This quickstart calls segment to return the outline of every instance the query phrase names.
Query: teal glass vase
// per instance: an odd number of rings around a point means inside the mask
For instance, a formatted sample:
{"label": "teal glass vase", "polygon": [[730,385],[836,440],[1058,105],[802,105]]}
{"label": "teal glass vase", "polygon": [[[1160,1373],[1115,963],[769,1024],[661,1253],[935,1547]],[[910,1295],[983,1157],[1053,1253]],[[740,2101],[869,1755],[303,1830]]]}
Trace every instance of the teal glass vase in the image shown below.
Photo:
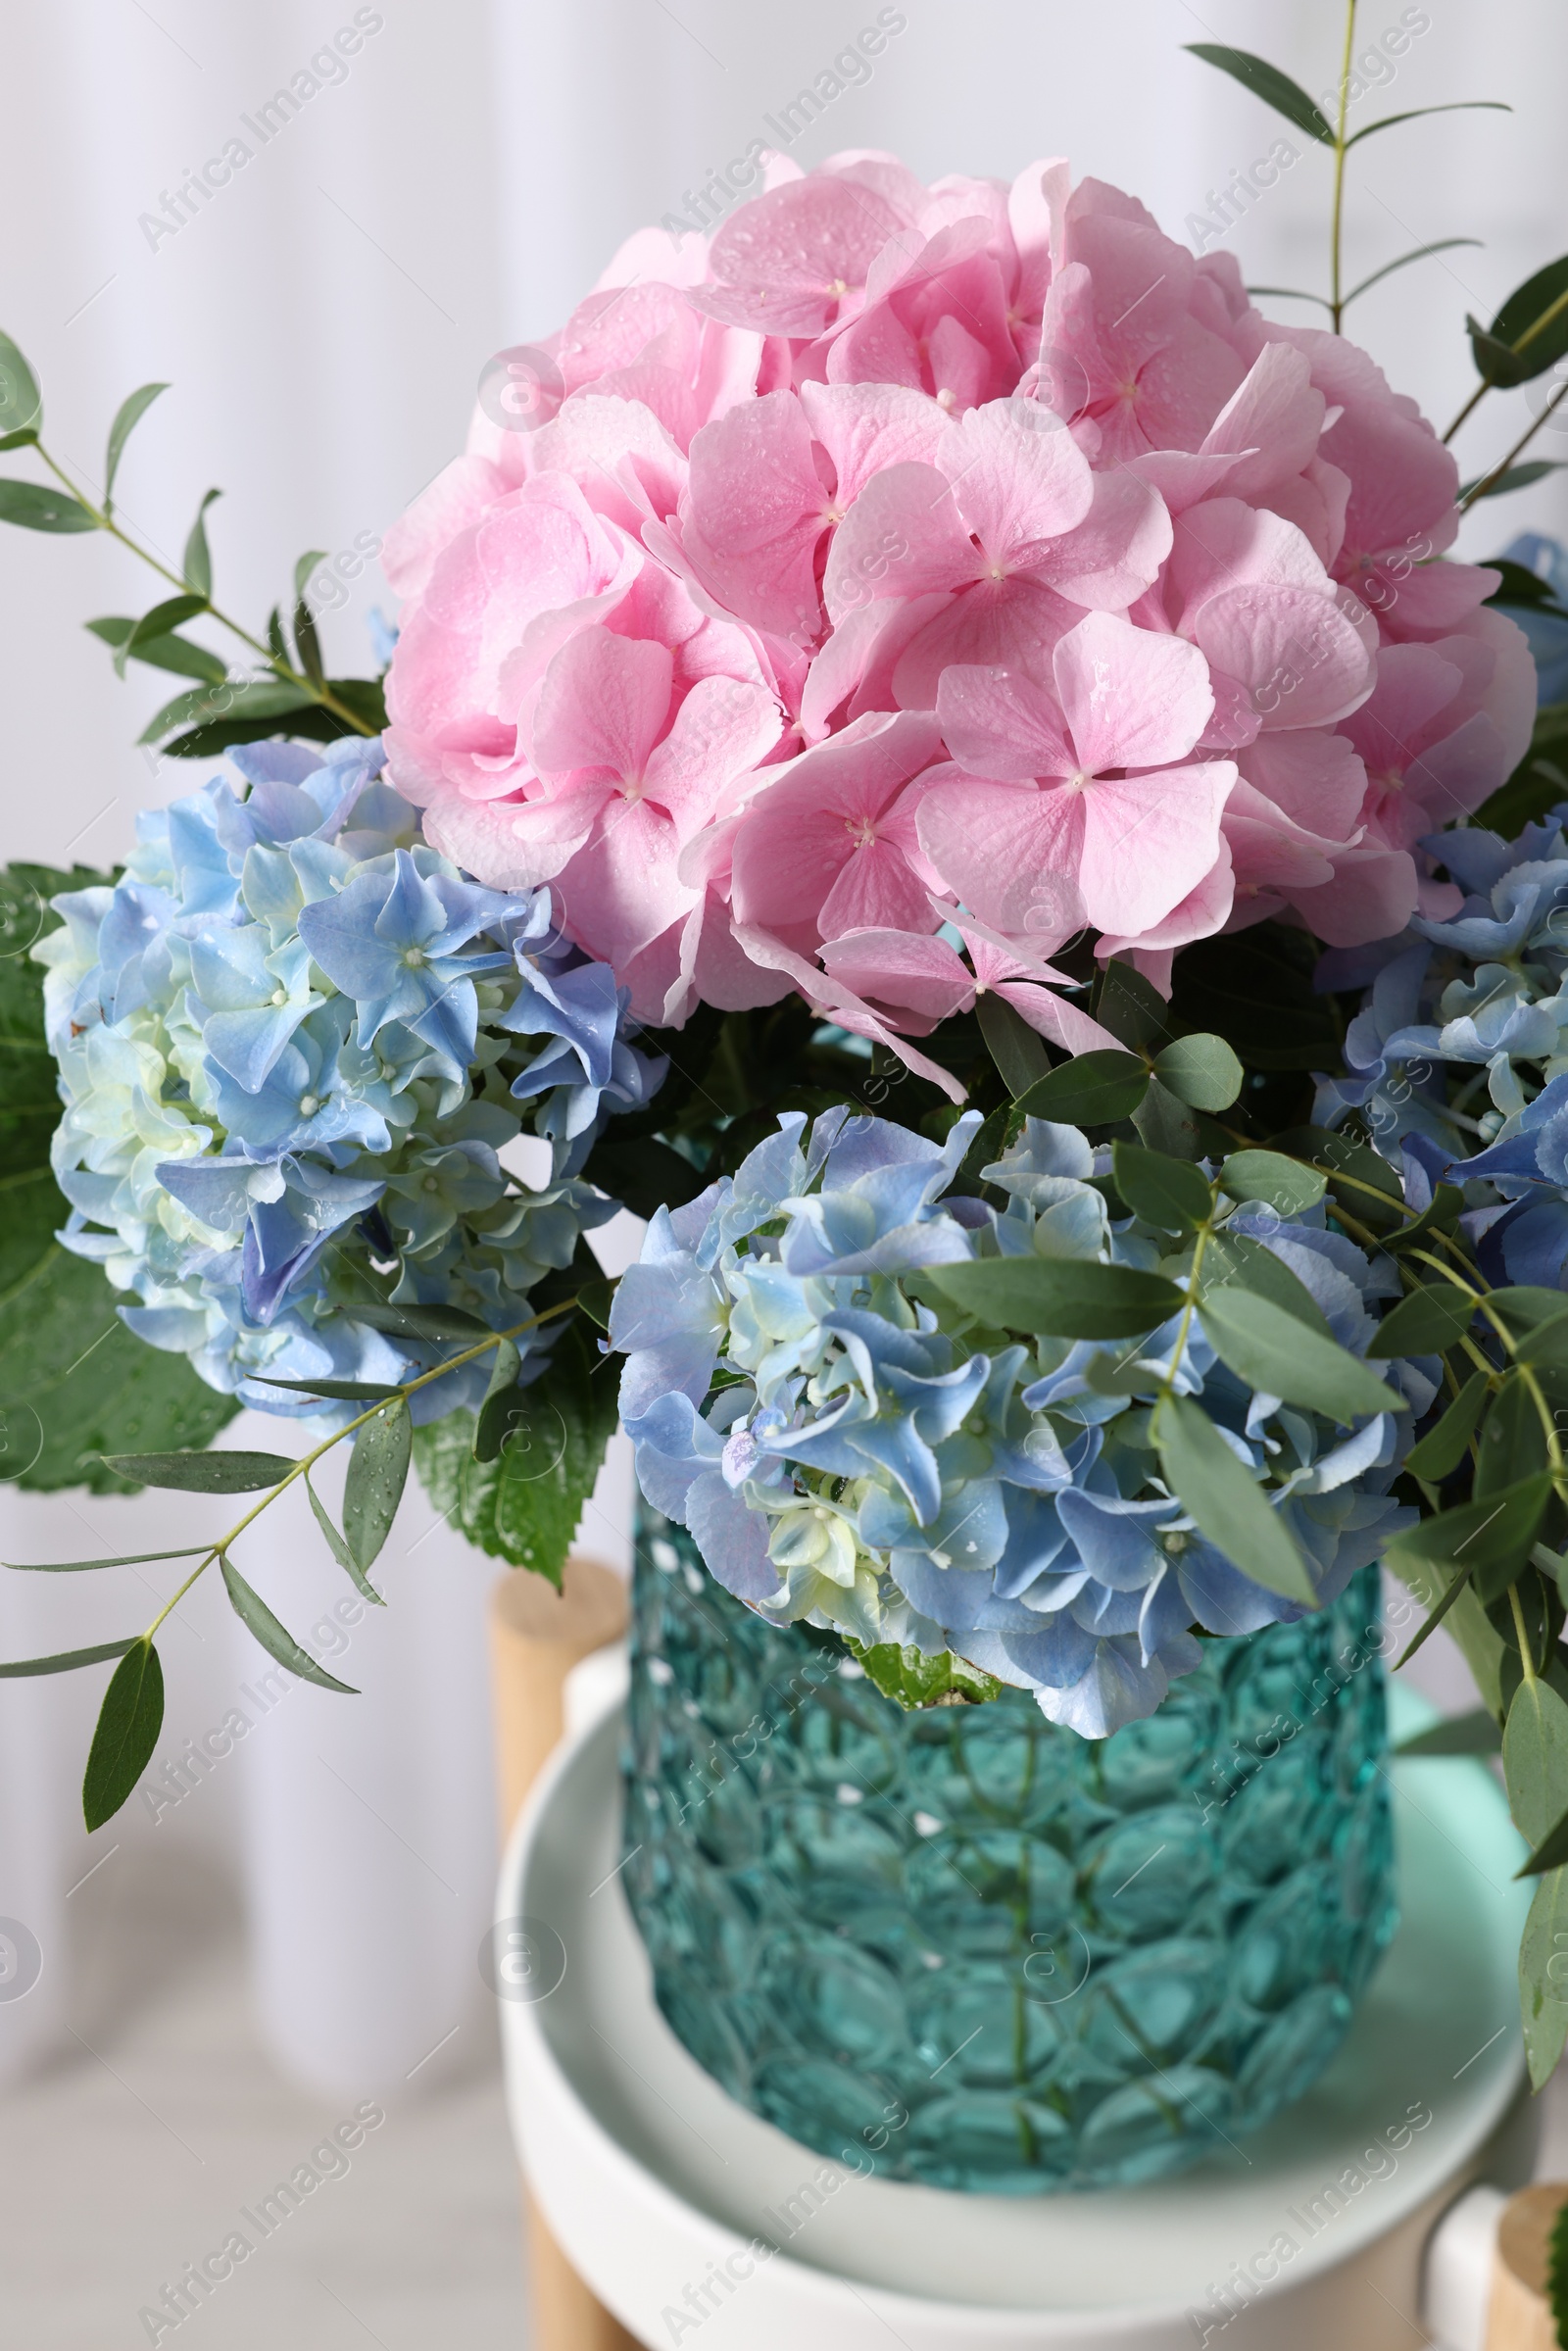
{"label": "teal glass vase", "polygon": [[887,1698],[821,1634],[766,1624],[712,1582],[685,1532],[645,1511],[638,1550],[625,1774],[624,1885],[649,1955],[660,2009],[692,2056],[736,2099],[808,2147],[861,2171],[961,2190],[1031,2194],[1135,2182],[1170,2173],[1256,2128],[1306,2089],[1332,2058],[1395,1924],[1377,1570],[1364,1569],[1323,1613],[1236,1641],[1214,1641],[1154,1716],[1095,1743],[1046,1722],[1028,1692],[908,1713]]}

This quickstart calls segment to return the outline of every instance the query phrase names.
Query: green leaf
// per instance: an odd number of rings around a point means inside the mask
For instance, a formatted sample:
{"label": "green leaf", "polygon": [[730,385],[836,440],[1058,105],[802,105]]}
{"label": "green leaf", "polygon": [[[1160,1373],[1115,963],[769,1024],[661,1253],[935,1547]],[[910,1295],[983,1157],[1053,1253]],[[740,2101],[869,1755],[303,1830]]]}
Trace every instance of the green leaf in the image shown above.
{"label": "green leaf", "polygon": [[1403,1225],[1408,1221],[1398,1175],[1378,1152],[1348,1137],[1327,1129],[1305,1126],[1288,1130],[1274,1139],[1276,1148],[1325,1172],[1330,1193],[1352,1216],[1381,1233]]}
{"label": "green leaf", "polygon": [[1472,1491],[1474,1499],[1493,1496],[1547,1468],[1546,1437],[1531,1389],[1516,1371],[1508,1373],[1494,1396],[1480,1432],[1477,1466]]}
{"label": "green leaf", "polygon": [[[1396,271],[1436,253],[1461,246],[1479,247],[1483,241],[1472,237],[1461,236],[1437,240],[1412,250],[1384,265],[1363,279],[1345,296],[1342,308],[1347,308],[1378,282]],[[1353,139],[1348,142],[1348,147],[1354,143]]]}
{"label": "green leaf", "polygon": [[131,1793],[154,1749],[164,1717],[164,1688],[161,1662],[149,1639],[143,1638],[128,1648],[108,1685],[89,1752],[82,1788],[83,1816],[89,1834],[115,1815]]}
{"label": "green leaf", "polygon": [[1485,1708],[1478,1708],[1461,1716],[1445,1719],[1399,1741],[1393,1751],[1398,1757],[1435,1757],[1486,1755],[1500,1752],[1501,1740],[1495,1717]]}
{"label": "green leaf", "polygon": [[496,1459],[514,1424],[527,1416],[518,1383],[522,1361],[514,1342],[507,1340],[497,1348],[491,1377],[475,1424],[473,1458],[483,1463]]}
{"label": "green leaf", "polygon": [[224,1584],[234,1611],[267,1652],[288,1671],[316,1686],[344,1694],[361,1694],[357,1690],[332,1677],[298,1643],[224,1554],[219,1559]]}
{"label": "green leaf", "polygon": [[1519,1976],[1523,2032],[1532,2087],[1541,2090],[1553,2073],[1568,2036],[1568,1971],[1563,1964],[1563,1954],[1568,1951],[1568,1888],[1564,1871],[1558,1868],[1542,1877],[1526,1922],[1519,1954]]}
{"label": "green leaf", "polygon": [[208,610],[205,600],[193,595],[182,595],[164,601],[138,619],[116,652],[114,664],[118,674],[123,676],[126,660],[145,643],[158,641],[168,636],[183,622]]}
{"label": "green leaf", "polygon": [[1328,298],[1310,291],[1264,284],[1249,284],[1246,289],[1250,296],[1285,298],[1307,302],[1332,313],[1333,305]]}
{"label": "green leaf", "polygon": [[53,487],[9,479],[0,479],[0,520],[39,531],[62,533],[88,531],[100,527],[89,511],[70,494]]}
{"label": "green leaf", "polygon": [[19,347],[8,335],[0,331],[0,432],[8,436],[27,429],[35,433],[42,420],[41,396],[36,378]]}
{"label": "green leaf", "polygon": [[1401,1299],[1384,1318],[1368,1347],[1368,1354],[1380,1358],[1426,1355],[1445,1352],[1463,1336],[1475,1314],[1474,1298],[1453,1285],[1435,1284],[1417,1289]]}
{"label": "green leaf", "polygon": [[255,1383],[333,1400],[379,1401],[398,1395],[402,1392],[397,1385],[362,1383],[351,1381],[296,1381],[271,1379],[256,1373],[248,1376]]}
{"label": "green leaf", "polygon": [[1568,256],[1562,256],[1535,273],[1511,293],[1485,331],[1472,319],[1467,320],[1477,369],[1488,382],[1508,389],[1542,375],[1568,352]]}
{"label": "green leaf", "polygon": [[1190,1163],[1205,1156],[1201,1115],[1190,1107],[1156,1078],[1151,1078],[1142,1101],[1132,1113],[1132,1124],[1145,1147]]}
{"label": "green leaf", "polygon": [[[1460,505],[1508,494],[1532,485],[1556,470],[1564,469],[1565,461],[1530,460],[1507,467],[1494,477],[1482,475],[1460,486],[1456,502]],[[1506,604],[1516,601],[1499,588],[1488,602],[1495,604]],[[1545,598],[1529,601],[1553,601],[1548,590]],[[1501,567],[1495,560],[1490,567]]]}
{"label": "green leaf", "polygon": [[206,720],[255,722],[258,731],[276,732],[276,719],[311,709],[311,698],[302,690],[275,679],[264,678],[204,686],[181,695],[160,710],[138,737],[138,744],[154,744],[180,728],[200,729]]}
{"label": "green leaf", "polygon": [[1490,1387],[1489,1374],[1478,1370],[1468,1379],[1433,1428],[1410,1449],[1404,1465],[1418,1478],[1436,1484],[1452,1473],[1462,1459],[1486,1403]]}
{"label": "green leaf", "polygon": [[229,1450],[157,1452],[105,1455],[108,1466],[119,1476],[135,1485],[208,1494],[232,1494],[274,1488],[298,1466],[294,1459],[267,1452]]}
{"label": "green leaf", "polygon": [[1051,1065],[1040,1038],[1004,998],[989,990],[979,997],[975,1010],[981,1034],[1010,1097],[1016,1099],[1049,1073]]}
{"label": "green leaf", "polygon": [[594,1353],[575,1320],[562,1334],[544,1373],[521,1392],[529,1406],[528,1422],[514,1429],[496,1461],[480,1463],[472,1458],[474,1414],[461,1410],[415,1432],[416,1459],[429,1498],[440,1513],[454,1518],[469,1541],[490,1554],[541,1574],[559,1589],[564,1561],[616,1422],[616,1379],[612,1363]]}
{"label": "green leaf", "polygon": [[989,1702],[1000,1695],[1003,1684],[950,1651],[931,1657],[912,1646],[885,1642],[868,1647],[849,1639],[845,1643],[876,1690],[907,1711],[939,1706]]}
{"label": "green leaf", "polygon": [[1202,1226],[1213,1212],[1213,1197],[1209,1184],[1192,1163],[1117,1140],[1112,1147],[1112,1161],[1116,1185],[1125,1202],[1134,1213],[1162,1232],[1177,1233]]}
{"label": "green leaf", "polygon": [[185,546],[181,567],[182,575],[191,592],[209,602],[212,594],[212,563],[205,523],[207,512],[212,503],[223,494],[220,489],[213,488],[204,495]]}
{"label": "green leaf", "polygon": [[1325,1340],[1332,1340],[1332,1332],[1325,1316],[1299,1278],[1263,1243],[1223,1227],[1211,1235],[1205,1247],[1199,1277],[1200,1301],[1233,1285],[1269,1300]]}
{"label": "green leaf", "polygon": [[73,1670],[123,1656],[140,1642],[137,1636],[127,1639],[22,1661],[0,1662],[0,1678],[28,1678]]}
{"label": "green leaf", "polygon": [[617,1282],[607,1277],[596,1280],[585,1281],[577,1291],[577,1301],[583,1313],[602,1330],[608,1332],[611,1312]]}
{"label": "green leaf", "polygon": [[19,447],[36,446],[38,442],[38,433],[30,427],[0,435],[0,454]]}
{"label": "green leaf", "polygon": [[318,564],[326,561],[326,550],[310,550],[297,560],[293,576],[294,601],[297,605],[305,601],[305,590],[311,574]]}
{"label": "green leaf", "polygon": [[[1512,107],[1505,102],[1492,101],[1457,101],[1438,104],[1406,110],[1392,117],[1384,118],[1363,126],[1346,140],[1346,153],[1364,139],[1394,126],[1422,117],[1455,111],[1473,111],[1482,110],[1513,112]],[[1448,243],[1477,245],[1480,240],[1465,238],[1443,241]]]}
{"label": "green leaf", "polygon": [[89,632],[116,649],[124,648],[125,657],[174,673],[200,679],[215,685],[223,683],[228,675],[221,658],[174,633],[148,640],[138,639],[132,647],[127,642],[138,624],[128,616],[111,616],[84,623]]}
{"label": "green leaf", "polygon": [[594,1145],[582,1176],[614,1199],[635,1215],[649,1220],[661,1206],[674,1207],[685,1203],[705,1188],[705,1174],[689,1159],[654,1135],[627,1137],[615,1133],[620,1120],[612,1120],[607,1131]]}
{"label": "green leaf", "polygon": [[80,1572],[130,1564],[139,1564],[168,1559],[197,1556],[209,1549],[210,1545],[197,1545],[150,1553],[59,1562],[3,1562],[10,1572]]}
{"label": "green leaf", "polygon": [[1568,1811],[1568,1705],[1547,1681],[1523,1679],[1510,1703],[1502,1739],[1504,1774],[1512,1818],[1529,1846],[1538,1848]]}
{"label": "green leaf", "polygon": [[1155,1409],[1153,1431],[1165,1481],[1200,1531],[1241,1571],[1279,1595],[1314,1609],[1318,1604],[1308,1570],[1290,1530],[1202,1409],[1195,1400],[1166,1393]]}
{"label": "green leaf", "polygon": [[[1565,1810],[1534,1848],[1514,1875],[1521,1879],[1557,1869],[1568,1862],[1568,1810]],[[1537,1684],[1537,1689],[1547,1686]]]}
{"label": "green leaf", "polygon": [[1463,1193],[1456,1187],[1440,1181],[1428,1205],[1411,1223],[1385,1236],[1384,1247],[1396,1253],[1408,1249],[1437,1232],[1452,1231],[1464,1206]]}
{"label": "green leaf", "polygon": [[1250,1385],[1346,1424],[1358,1415],[1403,1410],[1403,1399],[1374,1376],[1367,1365],[1331,1339],[1326,1340],[1269,1299],[1233,1285],[1210,1289],[1200,1301],[1200,1318],[1205,1333],[1224,1361]]}
{"label": "green leaf", "polygon": [[365,1597],[376,1605],[385,1605],[383,1596],[363,1573],[348,1546],[317,1494],[307,1474],[305,1481],[308,1495],[313,1513],[336,1563],[347,1573]]}
{"label": "green leaf", "polygon": [[1092,1016],[1124,1045],[1140,1053],[1156,1043],[1170,1041],[1169,1006],[1151,982],[1130,963],[1117,957],[1104,965],[1091,1004]]}
{"label": "green leaf", "polygon": [[1212,1113],[1232,1105],[1240,1093],[1245,1072],[1233,1049],[1220,1035],[1194,1034],[1177,1039],[1158,1053],[1153,1061],[1153,1075],[1190,1107]]}
{"label": "green leaf", "polygon": [[1253,54],[1225,44],[1205,43],[1184,44],[1188,51],[1234,78],[1312,139],[1332,145],[1335,135],[1331,124],[1307,93],[1286,73]]}
{"label": "green leaf", "polygon": [[1499,1591],[1527,1556],[1535,1541],[1551,1493],[1551,1478],[1541,1473],[1513,1488],[1425,1518],[1394,1539],[1386,1554],[1388,1562],[1426,1562],[1450,1572],[1468,1568],[1476,1576],[1481,1597],[1487,1598],[1489,1583],[1500,1574]]}
{"label": "green leaf", "polygon": [[1557,1315],[1527,1329],[1516,1342],[1518,1360],[1531,1365],[1563,1370],[1568,1368],[1568,1308]]}
{"label": "green leaf", "polygon": [[1284,1217],[1299,1215],[1322,1200],[1327,1184],[1323,1173],[1269,1150],[1248,1149],[1231,1153],[1222,1164],[1219,1181],[1222,1190],[1237,1202],[1259,1200],[1275,1208]]}
{"label": "green leaf", "polygon": [[411,1457],[411,1422],[407,1403],[401,1398],[381,1406],[357,1434],[346,1479],[343,1523],[349,1549],[361,1569],[368,1572],[380,1551],[392,1526],[405,1488]]}
{"label": "green leaf", "polygon": [[1142,1100],[1150,1080],[1144,1061],[1131,1054],[1101,1049],[1079,1055],[1056,1067],[1018,1098],[1017,1106],[1027,1114],[1057,1123],[1088,1126],[1111,1123],[1129,1116]]}
{"label": "green leaf", "polygon": [[1047,1259],[1032,1256],[974,1260],[926,1268],[923,1279],[992,1328],[1034,1332],[1061,1338],[1125,1339],[1152,1332],[1182,1306],[1183,1295],[1173,1282],[1140,1269],[1077,1259]]}
{"label": "green leaf", "polygon": [[104,505],[106,514],[112,510],[112,493],[122,452],[132,430],[153,403],[169,385],[163,382],[150,382],[133,391],[122,404],[112,423],[108,438],[105,468]]}
{"label": "green leaf", "polygon": [[348,1318],[398,1338],[433,1345],[456,1343],[464,1347],[496,1335],[490,1326],[461,1308],[433,1305],[352,1302],[341,1309]]}
{"label": "green leaf", "polygon": [[1489,1293],[1486,1303],[1503,1322],[1512,1334],[1526,1337],[1556,1321],[1564,1313],[1564,1293],[1536,1285],[1513,1285]]}

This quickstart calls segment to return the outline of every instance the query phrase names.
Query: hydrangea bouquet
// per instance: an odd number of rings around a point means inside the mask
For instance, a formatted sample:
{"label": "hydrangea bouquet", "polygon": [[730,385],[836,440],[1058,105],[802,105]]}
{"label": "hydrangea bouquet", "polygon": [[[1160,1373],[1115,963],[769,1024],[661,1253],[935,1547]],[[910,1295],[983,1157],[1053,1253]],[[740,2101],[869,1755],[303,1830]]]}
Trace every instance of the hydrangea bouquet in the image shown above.
{"label": "hydrangea bouquet", "polygon": [[[1542,1885],[1525,1946],[1526,2016],[1539,2078],[1568,2032],[1544,1970],[1568,1897],[1568,988],[1561,555],[1537,539],[1481,567],[1449,554],[1464,510],[1550,469],[1521,457],[1555,389],[1502,461],[1463,489],[1448,442],[1484,395],[1539,383],[1568,356],[1568,259],[1541,270],[1470,336],[1479,385],[1445,439],[1345,334],[1339,201],[1354,133],[1257,58],[1200,47],[1333,160],[1331,289],[1324,328],[1265,317],[1226,253],[1194,259],[1132,198],[1056,163],[926,186],[892,156],[849,153],[807,174],[782,157],[712,236],[668,225],[633,236],[559,335],[489,364],[467,446],[390,534],[383,560],[403,608],[373,679],[327,675],[302,558],[289,606],[254,636],[216,605],[204,501],[176,574],[135,543],[113,508],[116,468],[156,384],[123,403],[93,496],[49,452],[33,373],[0,339],[0,447],[35,459],[47,478],[0,480],[0,519],[46,531],[108,531],[164,574],[159,604],[89,624],[115,653],[186,681],[143,738],[209,776],[151,815],[117,874],[11,872],[0,986],[15,1035],[48,1037],[64,1112],[24,1052],[5,1061],[1,1132],[20,1207],[0,1345],[8,1429],[38,1421],[24,1479],[260,1494],[237,1526],[196,1552],[274,1657],[327,1683],[241,1573],[232,1548],[264,1502],[352,1437],[343,1526],[311,1494],[331,1552],[366,1587],[414,1458],[476,1543],[556,1578],[619,1403],[648,1501],[689,1529],[713,1576],[761,1617],[818,1627],[904,1702],[982,1702],[1005,1682],[1090,1739],[1153,1710],[1204,1644],[1318,1609],[1383,1556],[1463,1641]],[[86,1775],[90,1826],[123,1802],[156,1739],[163,1689],[154,1635],[147,1630],[0,1674],[117,1662]],[[307,1424],[305,1454],[204,1449],[240,1402]],[[649,1220],[641,1263],[610,1285],[586,1238],[621,1205]]]}

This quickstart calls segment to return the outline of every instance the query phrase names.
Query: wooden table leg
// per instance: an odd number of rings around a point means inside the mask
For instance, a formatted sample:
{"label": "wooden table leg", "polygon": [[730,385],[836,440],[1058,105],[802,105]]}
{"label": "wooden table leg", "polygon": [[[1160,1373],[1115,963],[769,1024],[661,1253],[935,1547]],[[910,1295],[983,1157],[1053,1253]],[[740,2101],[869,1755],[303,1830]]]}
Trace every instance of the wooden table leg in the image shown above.
{"label": "wooden table leg", "polygon": [[[505,1838],[536,1775],[564,1733],[563,1687],[569,1668],[625,1633],[629,1603],[625,1580],[598,1562],[573,1556],[567,1561],[561,1595],[540,1577],[516,1570],[493,1588],[490,1614],[492,1672],[500,1824]],[[533,2351],[639,2351],[637,2340],[600,2304],[568,2263],[535,2208],[524,2196],[524,2225],[528,2249]]]}

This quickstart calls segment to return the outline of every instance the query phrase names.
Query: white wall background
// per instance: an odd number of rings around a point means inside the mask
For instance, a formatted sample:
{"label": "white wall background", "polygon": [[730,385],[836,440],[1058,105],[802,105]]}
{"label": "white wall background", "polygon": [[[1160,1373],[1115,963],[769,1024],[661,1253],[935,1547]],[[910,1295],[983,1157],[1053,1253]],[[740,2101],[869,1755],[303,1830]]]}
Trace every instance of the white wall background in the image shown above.
{"label": "white wall background", "polygon": [[[96,488],[106,424],[125,391],[151,377],[173,382],[134,437],[120,479],[122,516],[173,566],[201,492],[225,487],[211,519],[219,600],[256,630],[306,546],[336,552],[383,529],[460,443],[479,367],[493,350],[559,325],[623,237],[749,143],[876,12],[838,0],[761,8],[735,0],[379,0],[362,52],[264,147],[240,124],[354,16],[346,0],[274,0],[263,11],[204,0],[13,0],[5,15],[0,132],[8,198],[0,317],[42,375],[49,446]],[[224,1769],[157,1824],[135,1806],[88,1841],[74,1799],[100,1676],[7,1687],[0,1701],[0,1914],[29,1921],[46,1953],[38,1989],[0,2008],[0,2071],[51,2047],[70,1972],[72,1886],[88,1868],[132,1869],[145,1837],[184,1838],[215,1866],[245,1865],[264,2016],[279,2054],[318,2082],[407,2066],[468,2011],[491,1856],[479,1602],[491,1574],[411,1500],[395,1541],[389,1619],[357,1629],[349,1655],[363,1699],[297,1690]],[[1131,0],[1091,8],[1061,0],[903,0],[906,28],[791,150],[808,165],[839,147],[892,146],[927,177],[952,170],[1007,174],[1052,152],[1143,195],[1173,233],[1283,128],[1245,93],[1180,51],[1200,38],[1263,50],[1316,93],[1338,73],[1339,11],[1314,0]],[[1394,378],[1446,423],[1473,380],[1461,330],[1564,243],[1568,21],[1553,0],[1431,0],[1394,78],[1353,119],[1462,97],[1501,97],[1515,114],[1445,116],[1366,143],[1354,158],[1348,239],[1351,280],[1414,244],[1466,233],[1487,243],[1433,259],[1374,291],[1349,321]],[[131,748],[165,687],[151,670],[120,685],[84,618],[144,609],[160,590],[107,542],[0,532],[0,855],[109,863],[127,848],[135,808],[188,789],[201,774]],[[0,1513],[0,1548],[13,1558],[158,1547],[191,1517],[183,1503],[12,1496]],[[1301,158],[1232,235],[1251,281],[1324,287],[1329,167],[1300,138]],[[170,1719],[160,1755],[215,1723],[260,1661],[212,1592],[194,1594],[169,1642]],[[141,1621],[147,1592],[120,1577],[0,1583],[0,1655],[88,1640]],[[307,1630],[341,1587],[291,1527],[257,1549],[254,1579]],[[151,245],[139,218],[237,131],[258,151],[196,219]],[[1568,494],[1552,482],[1473,517],[1463,545],[1485,555],[1519,527],[1568,522]],[[1459,446],[1466,472],[1480,472],[1521,429],[1519,395],[1489,401]],[[372,578],[323,626],[333,665],[361,668]],[[1391,0],[1363,0],[1358,52],[1400,18]]]}

